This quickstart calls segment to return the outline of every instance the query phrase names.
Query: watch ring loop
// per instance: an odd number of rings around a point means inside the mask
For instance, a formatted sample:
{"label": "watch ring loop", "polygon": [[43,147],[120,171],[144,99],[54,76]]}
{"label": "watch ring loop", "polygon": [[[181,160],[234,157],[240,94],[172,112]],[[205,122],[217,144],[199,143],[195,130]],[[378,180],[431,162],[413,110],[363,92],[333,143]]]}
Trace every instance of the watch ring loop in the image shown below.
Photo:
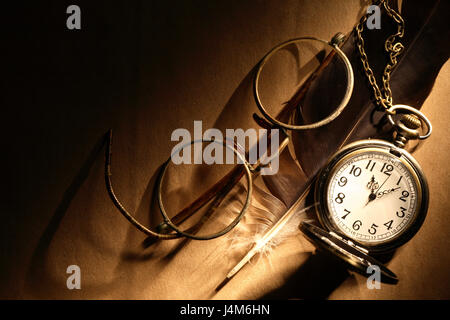
{"label": "watch ring loop", "polygon": [[[393,106],[388,110],[390,111],[387,115],[387,119],[392,126],[397,127],[401,126],[401,129],[406,131],[412,135],[417,135],[417,139],[423,140],[429,137],[432,131],[432,127],[431,123],[427,117],[421,112],[417,109],[407,105],[398,104]],[[405,110],[409,113],[416,115],[421,121],[421,122],[426,124],[427,130],[425,134],[421,135],[417,134],[418,131],[406,127],[400,123],[395,121],[392,116],[393,114],[397,114],[397,110]],[[399,113],[405,113],[404,111]]]}

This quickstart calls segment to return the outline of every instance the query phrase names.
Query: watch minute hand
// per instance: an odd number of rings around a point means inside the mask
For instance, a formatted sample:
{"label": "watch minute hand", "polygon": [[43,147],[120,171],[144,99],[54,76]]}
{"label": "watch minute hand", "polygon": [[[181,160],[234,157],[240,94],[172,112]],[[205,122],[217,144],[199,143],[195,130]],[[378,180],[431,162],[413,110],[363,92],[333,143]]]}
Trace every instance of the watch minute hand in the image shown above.
{"label": "watch minute hand", "polygon": [[393,188],[382,191],[377,193],[377,197],[378,199],[384,196],[385,195],[395,191],[401,188],[399,187],[395,188]]}

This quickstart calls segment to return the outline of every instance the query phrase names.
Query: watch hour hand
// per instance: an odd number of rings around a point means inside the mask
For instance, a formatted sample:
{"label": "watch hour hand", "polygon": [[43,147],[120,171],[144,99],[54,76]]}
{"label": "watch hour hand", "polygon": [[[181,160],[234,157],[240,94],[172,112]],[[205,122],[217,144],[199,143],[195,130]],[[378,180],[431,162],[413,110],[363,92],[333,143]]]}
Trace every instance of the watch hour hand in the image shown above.
{"label": "watch hour hand", "polygon": [[370,192],[367,203],[364,206],[364,207],[368,205],[371,201],[375,200],[377,197],[376,193],[373,192],[373,190],[371,190],[371,194]]}
{"label": "watch hour hand", "polygon": [[374,176],[372,176],[371,180],[368,182],[367,187],[370,191],[371,192],[369,195],[368,200],[364,207],[368,205],[371,201],[375,200],[377,196],[375,190],[378,189],[379,186],[377,182],[376,181]]}

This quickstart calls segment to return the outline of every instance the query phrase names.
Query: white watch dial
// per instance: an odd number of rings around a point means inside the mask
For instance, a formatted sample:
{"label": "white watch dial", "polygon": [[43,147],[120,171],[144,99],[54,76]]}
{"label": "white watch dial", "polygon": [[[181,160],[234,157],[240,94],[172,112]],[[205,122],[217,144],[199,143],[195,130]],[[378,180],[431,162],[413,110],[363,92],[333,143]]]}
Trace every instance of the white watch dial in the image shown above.
{"label": "white watch dial", "polygon": [[331,220],[340,231],[347,236],[367,245],[375,245],[395,238],[404,232],[414,219],[418,209],[418,192],[417,179],[414,172],[395,156],[388,153],[371,150],[357,153],[339,162],[331,174],[327,189],[327,199]]}

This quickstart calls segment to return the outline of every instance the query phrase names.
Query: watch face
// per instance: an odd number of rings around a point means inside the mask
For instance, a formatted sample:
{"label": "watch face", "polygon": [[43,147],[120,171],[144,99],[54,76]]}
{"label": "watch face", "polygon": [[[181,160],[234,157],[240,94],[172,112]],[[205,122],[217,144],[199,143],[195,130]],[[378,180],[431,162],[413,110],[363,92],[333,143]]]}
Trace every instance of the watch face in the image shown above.
{"label": "watch face", "polygon": [[322,208],[325,212],[327,224],[332,226],[336,231],[357,242],[370,247],[379,246],[389,243],[394,247],[396,240],[418,230],[412,226],[419,220],[423,220],[421,216],[425,214],[422,205],[424,186],[413,164],[402,156],[392,154],[387,149],[368,146],[351,151],[340,157],[332,165],[323,183]]}

